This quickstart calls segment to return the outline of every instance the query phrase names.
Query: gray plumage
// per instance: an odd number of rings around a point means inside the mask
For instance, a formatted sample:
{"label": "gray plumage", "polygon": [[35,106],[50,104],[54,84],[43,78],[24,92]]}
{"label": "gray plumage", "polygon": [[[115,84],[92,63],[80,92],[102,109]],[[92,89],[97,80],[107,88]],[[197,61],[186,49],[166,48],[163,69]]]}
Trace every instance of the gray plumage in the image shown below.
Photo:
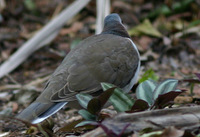
{"label": "gray plumage", "polygon": [[118,14],[111,14],[105,18],[104,25],[104,29],[101,34],[89,37],[81,42],[73,49],[69,53],[62,62],[52,75],[48,81],[46,86],[40,96],[28,107],[17,116],[17,118],[33,123],[38,123],[42,121],[58,111],[60,109],[66,104],[70,107],[74,107],[79,106],[76,100],[75,95],[79,93],[86,93],[90,94],[94,96],[98,96],[102,91],[100,84],[102,82],[106,82],[111,83],[127,91],[129,91],[135,82],[137,77],[140,65],[139,53],[135,45],[130,39],[129,35],[124,27]]}

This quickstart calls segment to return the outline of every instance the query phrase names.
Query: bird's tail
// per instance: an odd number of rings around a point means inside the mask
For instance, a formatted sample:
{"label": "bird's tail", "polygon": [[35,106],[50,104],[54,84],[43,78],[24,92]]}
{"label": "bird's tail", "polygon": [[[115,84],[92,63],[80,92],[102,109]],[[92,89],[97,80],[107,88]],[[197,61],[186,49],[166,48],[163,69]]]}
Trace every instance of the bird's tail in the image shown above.
{"label": "bird's tail", "polygon": [[15,117],[18,119],[22,119],[21,120],[29,122],[33,124],[36,124],[43,121],[44,120],[54,114],[58,111],[65,105],[67,104],[67,102],[51,103],[46,103],[34,102],[19,114]]}

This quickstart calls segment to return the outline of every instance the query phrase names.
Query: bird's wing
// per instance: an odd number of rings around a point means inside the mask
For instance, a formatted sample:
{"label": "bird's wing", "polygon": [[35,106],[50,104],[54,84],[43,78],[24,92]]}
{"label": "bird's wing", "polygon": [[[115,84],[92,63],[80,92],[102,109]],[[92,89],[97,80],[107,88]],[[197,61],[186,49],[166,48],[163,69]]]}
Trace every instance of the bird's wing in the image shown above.
{"label": "bird's wing", "polygon": [[104,37],[101,37],[101,35],[97,35],[90,37],[83,41],[74,49],[67,55],[60,66],[56,70],[50,79],[46,88],[40,96],[43,96],[42,99],[45,100],[43,97],[46,97],[46,99],[50,98],[52,102],[69,101],[76,100],[75,95],[78,93],[87,93],[92,94],[97,92],[101,90],[100,82],[106,82],[114,84],[122,88],[126,86],[130,81],[134,75],[138,65],[139,59],[138,55],[134,48],[129,40],[122,37],[110,34],[104,34]]}

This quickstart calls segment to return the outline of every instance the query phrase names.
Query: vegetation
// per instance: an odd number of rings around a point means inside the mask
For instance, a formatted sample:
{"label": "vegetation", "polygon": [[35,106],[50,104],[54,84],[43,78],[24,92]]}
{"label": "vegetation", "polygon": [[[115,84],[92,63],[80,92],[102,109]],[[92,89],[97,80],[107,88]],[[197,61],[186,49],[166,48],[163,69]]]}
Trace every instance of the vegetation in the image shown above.
{"label": "vegetation", "polygon": [[[112,0],[110,7],[112,13],[118,13],[122,19],[132,39],[137,46],[141,56],[141,68],[138,82],[129,93],[124,93],[123,90],[109,83],[101,83],[102,87],[104,91],[101,96],[94,98],[86,94],[79,94],[76,96],[83,109],[79,110],[65,108],[49,119],[42,124],[34,125],[17,120],[13,117],[20,111],[27,107],[42,91],[46,82],[52,73],[69,51],[73,48],[83,39],[95,34],[97,14],[96,11],[96,1],[91,1],[88,3],[85,1],[78,5],[87,5],[82,7],[71,8],[78,13],[69,19],[73,12],[62,17],[62,24],[60,20],[42,34],[43,38],[36,42],[38,44],[31,43],[30,40],[39,34],[43,28],[66,8],[75,1],[71,0],[64,1],[48,0],[37,1],[31,0],[24,0],[12,1],[0,0],[0,136],[65,136],[69,135],[94,136],[107,136],[111,137],[130,136],[137,136],[146,137],[155,136],[162,137],[166,136],[175,137],[189,137],[200,136],[199,128],[200,106],[200,33],[200,4],[198,0],[173,0],[155,1],[151,0],[147,1],[141,0]],[[21,58],[12,58],[15,60],[1,70],[3,64],[11,59],[8,59],[22,47],[30,41],[32,52],[24,50],[18,54]],[[11,71],[6,75],[2,75],[3,71]],[[57,28],[58,23],[64,25]]]}

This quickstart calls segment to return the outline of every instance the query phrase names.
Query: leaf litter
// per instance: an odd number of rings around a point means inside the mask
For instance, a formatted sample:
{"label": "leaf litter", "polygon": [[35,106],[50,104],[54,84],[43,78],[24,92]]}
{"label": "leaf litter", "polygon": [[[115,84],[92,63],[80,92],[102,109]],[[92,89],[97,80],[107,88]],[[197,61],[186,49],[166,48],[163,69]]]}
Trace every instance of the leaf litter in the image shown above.
{"label": "leaf litter", "polygon": [[[137,1],[117,1],[112,4],[112,12],[116,12],[120,14],[130,33],[133,40],[137,45],[141,54],[142,64],[140,78],[147,70],[152,69],[155,77],[160,81],[169,78],[175,78],[180,80],[192,78],[197,79],[195,73],[200,73],[200,52],[199,17],[200,13],[198,1],[192,0],[182,0],[186,3],[180,3],[184,7],[181,11],[177,3],[173,6],[174,3],[167,0],[163,2],[160,1],[155,4],[153,1]],[[41,93],[46,81],[42,81],[30,88],[26,89],[26,94],[24,94],[23,88],[17,85],[27,85],[35,80],[44,78],[52,73],[62,60],[63,56],[69,52],[71,43],[76,42],[89,36],[94,34],[95,12],[94,2],[92,2],[79,13],[78,17],[74,20],[72,24],[66,24],[54,41],[50,43],[47,47],[43,48],[36,52],[22,65],[0,81],[0,87],[7,87],[0,91],[0,113],[5,113],[12,117],[27,106],[34,100],[28,92],[33,92],[35,97]],[[13,53],[28,39],[39,29],[49,21],[56,14],[55,7],[60,8],[60,3],[50,0],[38,1],[30,1],[30,3],[19,4],[27,0],[20,0],[20,2],[12,1],[6,1],[6,8],[3,8],[0,14],[3,18],[0,22],[0,63],[4,62]],[[175,103],[183,105],[194,103],[199,105],[200,92],[200,88],[199,84],[193,84],[189,82],[187,83],[181,83],[181,87],[188,90],[174,99]],[[0,136],[24,136],[27,128],[23,123],[17,122],[13,123],[14,119],[10,118],[0,118]],[[80,117],[76,111],[71,111],[66,107],[52,118],[56,121],[52,133],[63,136],[73,133],[60,132],[56,132],[66,124],[68,119]],[[183,136],[183,131],[172,127],[164,129],[161,133],[164,136],[170,135],[174,136],[178,135]],[[65,7],[71,2],[67,1],[62,3]],[[34,135],[42,136],[41,132],[37,131]],[[20,96],[23,98],[21,102],[30,102],[28,103],[19,103]],[[9,87],[8,85],[15,85],[15,90]],[[79,132],[80,135],[85,132]],[[148,20],[144,19],[149,16]]]}

